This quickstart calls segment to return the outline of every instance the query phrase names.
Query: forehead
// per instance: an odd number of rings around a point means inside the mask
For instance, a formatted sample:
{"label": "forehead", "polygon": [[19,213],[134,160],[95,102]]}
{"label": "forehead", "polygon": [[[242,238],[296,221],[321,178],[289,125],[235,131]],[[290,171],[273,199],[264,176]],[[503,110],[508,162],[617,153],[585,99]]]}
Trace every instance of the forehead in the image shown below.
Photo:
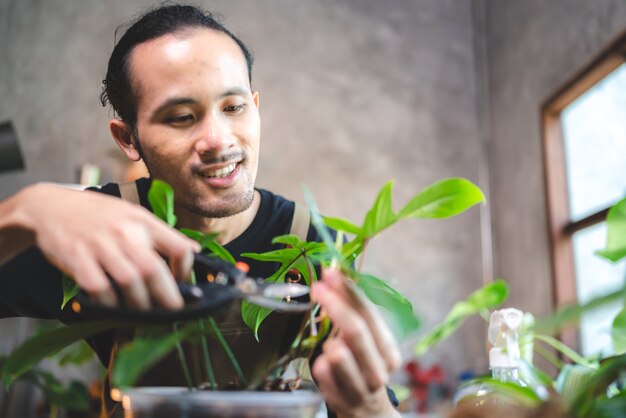
{"label": "forehead", "polygon": [[196,88],[202,86],[206,88],[228,88],[234,85],[249,87],[247,64],[244,56],[238,44],[226,34],[215,30],[204,28],[191,28],[162,36],[137,45],[130,54],[130,73],[133,89],[141,101],[169,89]]}

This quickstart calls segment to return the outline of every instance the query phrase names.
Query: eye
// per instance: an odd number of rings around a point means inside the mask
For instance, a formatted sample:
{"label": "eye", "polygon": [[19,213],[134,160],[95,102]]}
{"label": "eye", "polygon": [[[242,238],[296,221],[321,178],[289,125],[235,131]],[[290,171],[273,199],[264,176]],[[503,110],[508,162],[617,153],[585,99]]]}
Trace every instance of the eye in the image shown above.
{"label": "eye", "polygon": [[175,115],[171,116],[166,119],[167,123],[174,124],[183,124],[188,123],[194,120],[194,116],[190,114],[181,114],[179,115]]}
{"label": "eye", "polygon": [[228,105],[224,107],[224,111],[228,113],[239,113],[243,111],[245,107],[245,104],[238,104],[236,105]]}

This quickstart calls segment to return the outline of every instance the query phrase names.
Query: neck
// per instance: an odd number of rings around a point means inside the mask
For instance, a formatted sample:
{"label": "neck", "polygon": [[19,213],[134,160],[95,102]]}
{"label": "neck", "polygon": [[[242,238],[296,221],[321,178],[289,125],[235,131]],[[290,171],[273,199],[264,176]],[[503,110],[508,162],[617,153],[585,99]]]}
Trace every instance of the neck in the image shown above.
{"label": "neck", "polygon": [[253,201],[249,208],[237,214],[228,217],[218,218],[210,218],[198,215],[184,209],[177,208],[176,213],[178,219],[177,228],[183,228],[192,229],[206,234],[215,233],[219,234],[216,239],[219,244],[224,245],[235,239],[245,231],[251,224],[258,211],[260,204],[260,193],[255,190],[254,193]]}

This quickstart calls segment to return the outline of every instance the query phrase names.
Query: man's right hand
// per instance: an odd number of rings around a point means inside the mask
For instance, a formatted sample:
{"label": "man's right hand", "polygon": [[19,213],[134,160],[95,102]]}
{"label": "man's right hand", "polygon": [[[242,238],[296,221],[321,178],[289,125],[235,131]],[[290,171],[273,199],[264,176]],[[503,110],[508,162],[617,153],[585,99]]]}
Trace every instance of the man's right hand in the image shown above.
{"label": "man's right hand", "polygon": [[[158,306],[168,309],[177,309],[184,305],[175,281],[187,278],[193,265],[193,253],[199,251],[199,245],[152,215],[148,210],[113,197],[91,192],[84,192],[65,189],[51,184],[39,184],[26,188],[0,204],[0,260],[5,261],[27,248],[36,244],[51,263],[74,279],[79,287],[101,303],[114,306],[119,302],[110,280],[115,281],[127,305],[143,309]],[[163,257],[169,259],[169,266],[164,262]]]}

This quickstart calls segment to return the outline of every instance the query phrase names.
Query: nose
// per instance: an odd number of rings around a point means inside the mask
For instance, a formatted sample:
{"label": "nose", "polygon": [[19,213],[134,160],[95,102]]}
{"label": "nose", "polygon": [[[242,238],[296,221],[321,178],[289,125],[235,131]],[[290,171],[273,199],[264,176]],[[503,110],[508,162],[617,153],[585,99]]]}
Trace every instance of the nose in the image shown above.
{"label": "nose", "polygon": [[227,121],[219,117],[211,117],[207,116],[203,122],[199,124],[195,137],[194,149],[200,154],[218,154],[233,145],[233,140]]}

